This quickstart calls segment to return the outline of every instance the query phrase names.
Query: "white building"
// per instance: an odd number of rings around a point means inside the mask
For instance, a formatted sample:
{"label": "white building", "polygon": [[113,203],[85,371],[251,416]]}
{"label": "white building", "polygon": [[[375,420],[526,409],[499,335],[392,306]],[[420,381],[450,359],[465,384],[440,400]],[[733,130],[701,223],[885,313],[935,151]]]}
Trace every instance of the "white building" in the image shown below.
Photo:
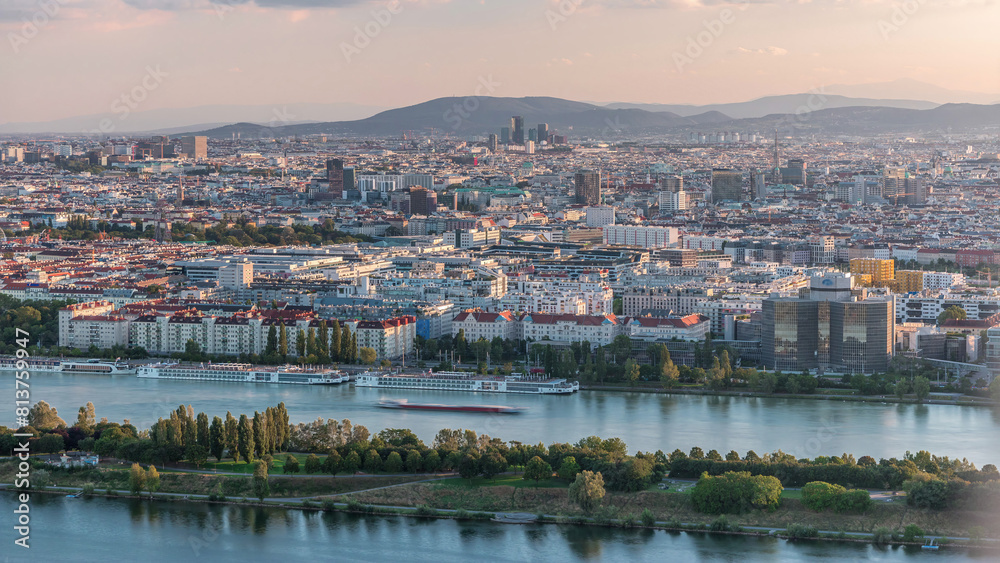
{"label": "white building", "polygon": [[585,209],[586,213],[586,226],[592,228],[603,227],[615,224],[615,208],[608,206],[590,206]]}
{"label": "white building", "polygon": [[616,245],[637,246],[645,248],[660,248],[677,246],[678,238],[678,229],[671,227],[639,226],[613,225],[604,226],[604,243],[610,245]]}

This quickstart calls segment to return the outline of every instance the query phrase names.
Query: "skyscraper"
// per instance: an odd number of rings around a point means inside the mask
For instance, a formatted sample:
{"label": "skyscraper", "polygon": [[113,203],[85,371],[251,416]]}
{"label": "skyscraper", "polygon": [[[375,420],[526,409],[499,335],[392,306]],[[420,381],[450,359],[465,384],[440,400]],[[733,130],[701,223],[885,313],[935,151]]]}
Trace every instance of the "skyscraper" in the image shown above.
{"label": "skyscraper", "polygon": [[782,170],[782,174],[783,180],[790,184],[797,185],[806,185],[806,162],[802,159],[789,159],[787,168]]}
{"label": "skyscraper", "polygon": [[683,190],[683,177],[674,175],[663,177],[660,182],[663,189],[668,192],[677,192]]}
{"label": "skyscraper", "polygon": [[547,123],[539,123],[537,126],[537,140],[540,142],[544,142],[548,140],[549,132]]}
{"label": "skyscraper", "polygon": [[207,158],[207,136],[186,136],[181,138],[181,151],[186,154],[188,158],[197,160]]}
{"label": "skyscraper", "polygon": [[600,203],[600,189],[601,177],[600,172],[596,172],[592,170],[581,170],[575,174],[575,195],[577,204],[590,205],[596,205]]}
{"label": "skyscraper", "polygon": [[712,203],[716,203],[724,201],[733,201],[738,202],[742,200],[742,174],[737,171],[729,169],[713,169],[712,176]]}
{"label": "skyscraper", "polygon": [[343,169],[343,183],[342,188],[344,191],[355,190],[357,182],[356,173],[356,169],[353,167],[348,167]]}
{"label": "skyscraper", "polygon": [[487,146],[491,153],[496,153],[498,148],[498,136],[495,134],[490,134],[488,138]]}
{"label": "skyscraper", "polygon": [[327,175],[329,186],[328,191],[338,197],[341,197],[344,189],[344,171],[343,160],[339,159],[330,159],[326,161]]}
{"label": "skyscraper", "polygon": [[500,140],[501,144],[508,145],[511,141],[511,128],[507,127],[502,127],[500,134]]}
{"label": "skyscraper", "polygon": [[524,120],[522,116],[513,116],[511,121],[512,139],[515,144],[523,144],[525,140],[524,127]]}

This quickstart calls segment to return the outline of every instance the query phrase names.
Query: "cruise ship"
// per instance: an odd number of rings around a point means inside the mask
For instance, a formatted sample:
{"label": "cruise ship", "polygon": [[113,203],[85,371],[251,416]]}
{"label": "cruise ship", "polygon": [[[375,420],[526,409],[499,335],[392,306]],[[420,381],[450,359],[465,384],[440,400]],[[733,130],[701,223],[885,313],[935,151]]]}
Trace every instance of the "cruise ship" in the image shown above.
{"label": "cruise ship", "polygon": [[565,379],[550,379],[534,375],[515,374],[504,376],[485,376],[462,372],[390,373],[366,372],[355,377],[355,385],[359,387],[375,387],[393,389],[413,389],[534,394],[570,394],[579,390],[579,382],[571,382]]}
{"label": "cruise ship", "polygon": [[48,358],[31,358],[19,359],[15,357],[2,357],[0,361],[0,371],[27,371],[31,373],[60,373],[90,375],[134,375],[136,371],[135,367],[123,362],[96,359],[82,360],[63,360]]}
{"label": "cruise ship", "polygon": [[314,385],[326,385],[343,383],[349,381],[349,375],[335,370],[301,368],[289,365],[277,367],[267,366],[254,366],[250,364],[234,363],[202,364],[159,363],[140,367],[136,376],[142,378],[183,380],[287,384]]}

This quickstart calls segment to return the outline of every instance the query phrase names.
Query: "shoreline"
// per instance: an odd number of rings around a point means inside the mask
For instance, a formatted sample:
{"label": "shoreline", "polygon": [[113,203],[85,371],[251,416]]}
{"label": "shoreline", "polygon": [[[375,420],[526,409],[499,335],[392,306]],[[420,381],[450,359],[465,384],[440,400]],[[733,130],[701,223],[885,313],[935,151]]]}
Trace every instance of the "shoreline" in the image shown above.
{"label": "shoreline", "polygon": [[808,394],[766,393],[755,391],[714,390],[710,389],[673,389],[638,386],[633,387],[614,385],[586,384],[581,383],[580,391],[631,392],[653,394],[719,396],[759,398],[821,400],[834,401],[905,404],[910,405],[936,405],[986,407],[996,407],[999,403],[984,401],[970,401],[935,399],[928,399],[918,402],[913,400],[887,396],[832,395],[819,393]]}
{"label": "shoreline", "polygon": [[[341,502],[316,497],[303,499],[297,503],[287,500],[266,501],[212,500],[203,495],[185,495],[178,493],[162,496],[159,492],[152,498],[145,495],[136,496],[128,492],[110,495],[95,491],[94,493],[76,498],[100,497],[110,499],[201,503],[253,508],[272,508],[320,512],[338,512],[374,516],[394,516],[488,522],[510,525],[541,524],[588,526],[609,528],[659,530],[672,533],[686,532],[719,535],[738,535],[762,538],[769,537],[791,541],[798,540],[840,542],[919,547],[927,542],[907,542],[893,539],[879,543],[874,542],[875,534],[864,532],[848,532],[818,531],[817,537],[796,537],[788,534],[788,528],[739,527],[727,530],[713,530],[710,524],[657,521],[651,525],[614,519],[602,523],[592,517],[539,514],[528,520],[505,522],[497,519],[503,512],[473,511],[462,509],[436,509],[423,506],[407,507]],[[971,537],[927,536],[941,547],[953,547],[974,550],[1000,550],[1000,539],[983,538],[976,544]],[[82,493],[82,488],[66,487],[62,491],[46,489],[41,490],[29,489],[28,494],[37,493],[68,496],[66,491],[75,490]],[[0,492],[19,493],[11,484],[3,484]]]}

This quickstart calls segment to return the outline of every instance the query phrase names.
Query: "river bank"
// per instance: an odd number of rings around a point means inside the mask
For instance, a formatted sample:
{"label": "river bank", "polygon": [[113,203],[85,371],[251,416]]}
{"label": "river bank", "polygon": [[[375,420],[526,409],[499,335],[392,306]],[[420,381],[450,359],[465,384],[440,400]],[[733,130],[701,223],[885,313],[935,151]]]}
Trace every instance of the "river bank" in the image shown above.
{"label": "river bank", "polygon": [[[709,523],[680,521],[676,519],[643,521],[630,515],[623,518],[609,518],[604,515],[571,517],[560,514],[516,514],[458,509],[437,509],[422,505],[415,507],[363,504],[351,499],[346,502],[339,502],[328,499],[271,499],[261,502],[254,500],[213,500],[200,495],[180,496],[166,496],[156,493],[155,502],[190,503],[247,508],[263,508],[295,511],[354,514],[376,516],[398,516],[412,519],[470,521],[523,524],[551,524],[603,528],[695,533],[719,536],[771,537],[790,540],[810,540],[843,543],[903,546],[920,546],[932,541],[936,545],[975,551],[992,551],[1000,548],[1000,540],[928,534],[918,541],[904,541],[900,534],[882,535],[878,532],[839,532],[814,528],[808,537],[800,534],[809,527],[787,525],[782,527],[744,526],[732,523],[729,517],[715,519]],[[81,495],[83,501],[93,498],[102,498],[146,503],[155,501],[147,495],[134,496],[122,491],[110,494],[98,493]],[[31,494],[43,494],[49,496],[65,496],[70,488],[56,490],[32,490]],[[12,487],[5,487],[0,493],[17,494]]]}
{"label": "river bank", "polygon": [[796,399],[829,401],[918,405],[943,405],[989,407],[997,406],[996,402],[977,397],[963,396],[957,399],[930,398],[920,401],[889,396],[872,396],[823,393],[823,388],[812,394],[768,393],[750,390],[716,390],[705,388],[668,388],[638,385],[634,386],[618,385],[581,384],[580,391],[627,392],[672,395],[745,397],[780,399]]}

